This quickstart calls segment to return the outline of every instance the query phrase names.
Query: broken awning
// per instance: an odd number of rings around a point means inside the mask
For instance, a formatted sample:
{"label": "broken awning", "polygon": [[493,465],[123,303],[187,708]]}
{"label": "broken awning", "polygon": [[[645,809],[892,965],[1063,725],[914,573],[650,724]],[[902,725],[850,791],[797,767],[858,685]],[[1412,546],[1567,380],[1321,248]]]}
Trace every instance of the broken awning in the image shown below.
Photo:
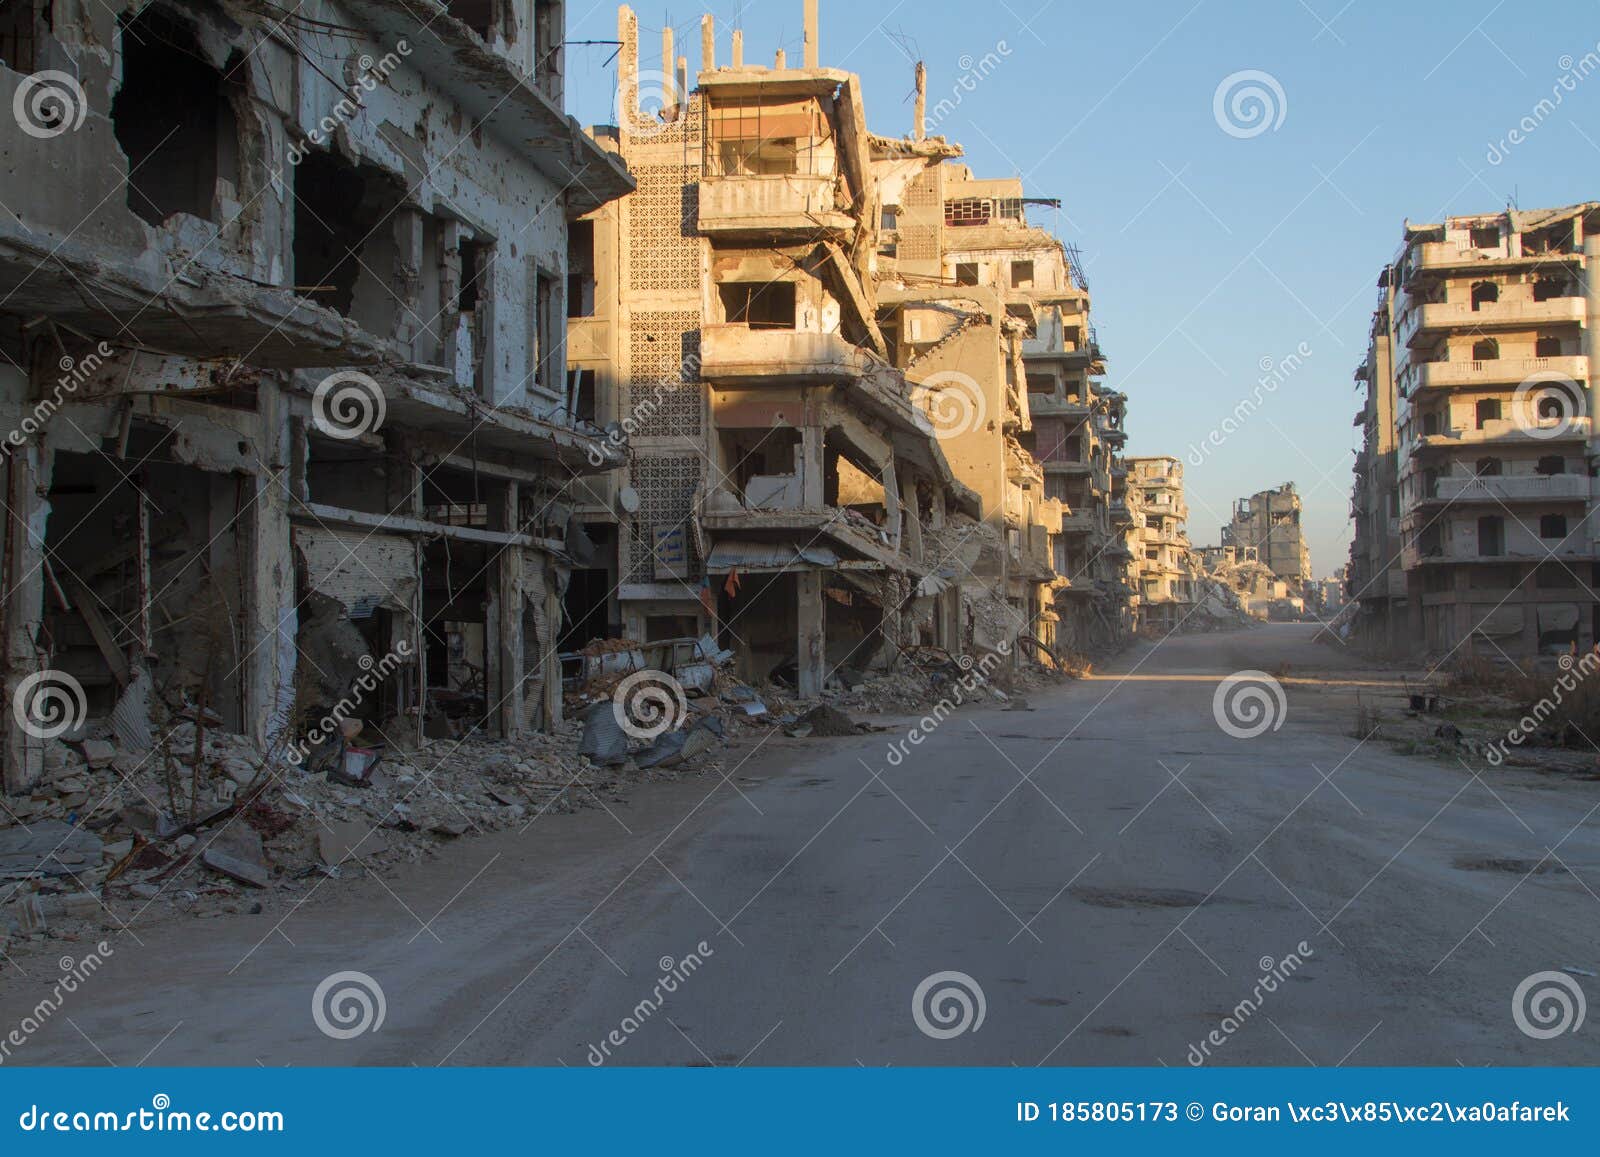
{"label": "broken awning", "polygon": [[366,532],[299,526],[293,528],[294,545],[304,560],[310,588],[345,605],[352,619],[369,618],[379,606],[410,613],[417,580],[416,546],[409,538]]}
{"label": "broken awning", "polygon": [[839,557],[832,549],[821,546],[798,547],[785,543],[748,542],[735,540],[715,542],[705,563],[707,572],[724,573],[736,568],[742,571],[783,570],[793,568],[830,567],[838,565]]}

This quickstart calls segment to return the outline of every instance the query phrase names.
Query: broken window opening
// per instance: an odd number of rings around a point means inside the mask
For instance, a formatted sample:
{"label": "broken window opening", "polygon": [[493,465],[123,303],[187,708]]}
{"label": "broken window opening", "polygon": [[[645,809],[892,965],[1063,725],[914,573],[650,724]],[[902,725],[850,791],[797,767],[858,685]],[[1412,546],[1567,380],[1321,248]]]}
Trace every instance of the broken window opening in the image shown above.
{"label": "broken window opening", "polygon": [[11,0],[10,4],[0,4],[0,61],[15,72],[29,75],[37,70],[36,56],[37,44],[36,20],[33,0]]}
{"label": "broken window opening", "polygon": [[1535,350],[1535,357],[1542,358],[1562,356],[1562,343],[1560,337],[1548,336],[1536,337]]}
{"label": "broken window opening", "polygon": [[562,345],[565,311],[560,302],[561,294],[557,291],[558,277],[536,267],[533,272],[532,361],[534,387],[547,393],[560,394],[562,387],[561,379],[564,368]]}
{"label": "broken window opening", "polygon": [[1471,245],[1478,249],[1487,249],[1499,247],[1500,239],[1500,234],[1498,226],[1483,227],[1473,228],[1470,233]]}
{"label": "broken window opening", "polygon": [[1475,415],[1476,427],[1481,430],[1486,428],[1489,422],[1500,420],[1502,411],[1500,399],[1484,399],[1478,401],[1475,406]]}
{"label": "broken window opening", "polygon": [[497,23],[497,9],[501,7],[499,0],[447,0],[446,6],[450,15],[464,24],[487,43],[492,43]]}
{"label": "broken window opening", "polygon": [[718,289],[725,320],[728,324],[745,325],[752,329],[797,329],[797,297],[795,283],[777,281],[772,282],[732,282],[720,284]]}
{"label": "broken window opening", "polygon": [[1471,309],[1477,312],[1482,304],[1498,302],[1499,296],[1499,286],[1492,282],[1479,282],[1472,285],[1470,293]]}
{"label": "broken window opening", "polygon": [[583,318],[596,316],[596,274],[595,229],[593,220],[580,220],[572,223],[569,230],[568,249],[567,318]]}
{"label": "broken window opening", "polygon": [[1502,475],[1502,463],[1499,458],[1491,457],[1485,457],[1478,460],[1475,467],[1475,475],[1480,478],[1489,477],[1496,477]]}
{"label": "broken window opening", "polygon": [[1010,281],[1013,289],[1023,289],[1032,288],[1034,284],[1035,270],[1033,261],[1012,261],[1010,267]]}
{"label": "broken window opening", "polygon": [[1498,556],[1504,554],[1504,533],[1503,520],[1497,516],[1484,516],[1477,519],[1478,555],[1483,556]]}
{"label": "broken window opening", "polygon": [[1476,361],[1499,360],[1499,349],[1498,342],[1494,339],[1483,339],[1474,343],[1472,350],[1472,360]]}
{"label": "broken window opening", "polygon": [[1540,538],[1561,540],[1566,538],[1568,533],[1566,516],[1561,514],[1545,514],[1540,517]]}
{"label": "broken window opening", "polygon": [[127,203],[131,211],[157,228],[174,214],[184,213],[214,222],[220,219],[217,204],[220,190],[237,199],[239,181],[238,124],[232,100],[240,85],[206,62],[192,29],[153,4],[121,22],[122,82],[112,102],[111,116],[115,138],[128,159]]}
{"label": "broken window opening", "polygon": [[1573,291],[1571,282],[1565,278],[1545,276],[1535,279],[1532,289],[1533,300],[1539,302],[1572,295]]}
{"label": "broken window opening", "polygon": [[1565,474],[1565,459],[1559,455],[1550,455],[1539,458],[1536,464],[1535,473],[1542,476],[1552,476]]}
{"label": "broken window opening", "polygon": [[958,287],[978,286],[980,282],[980,268],[978,264],[973,262],[962,262],[955,265],[955,282]]}
{"label": "broken window opening", "polygon": [[390,245],[388,267],[393,265],[392,241],[378,227],[403,200],[404,187],[392,177],[372,167],[357,168],[329,151],[309,151],[294,171],[294,292],[354,320],[382,338],[394,336],[399,305],[388,285],[377,280],[385,274],[382,245]]}

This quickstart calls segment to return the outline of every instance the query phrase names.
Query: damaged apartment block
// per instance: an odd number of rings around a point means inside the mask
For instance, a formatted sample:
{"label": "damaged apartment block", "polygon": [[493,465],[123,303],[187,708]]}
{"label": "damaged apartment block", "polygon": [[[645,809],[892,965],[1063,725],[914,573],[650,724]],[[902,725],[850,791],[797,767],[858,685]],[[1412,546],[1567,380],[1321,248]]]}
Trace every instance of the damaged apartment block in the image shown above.
{"label": "damaged apartment block", "polygon": [[[288,13],[244,0],[85,4],[15,0],[0,6],[0,97],[30,114],[0,121],[11,211],[0,222],[0,414],[5,427],[4,690],[7,704],[59,676],[128,753],[149,751],[181,720],[242,734],[265,752],[344,699],[370,736],[517,735],[553,725],[562,710],[557,659],[582,480],[625,462],[624,446],[588,423],[594,402],[566,372],[568,222],[633,190],[625,167],[561,112],[563,5],[536,0],[453,0],[448,5],[342,0]],[[23,792],[40,777],[46,728],[5,712],[4,788]]]}
{"label": "damaged apartment block", "polygon": [[[595,628],[568,636],[567,650],[593,642],[601,626],[646,643],[712,634],[750,681],[777,679],[810,696],[865,672],[891,668],[913,646],[1017,654],[1090,642],[1087,623],[1058,638],[1062,592],[1082,583],[1110,641],[1127,631],[1126,602],[1094,556],[1100,539],[1083,541],[1076,575],[1055,561],[1068,492],[1055,490],[1029,444],[1030,355],[1059,356],[1073,340],[1075,384],[1104,369],[1084,356],[1087,296],[1058,240],[1025,224],[1017,182],[978,182],[952,161],[961,149],[921,130],[897,139],[868,131],[858,76],[819,62],[816,3],[803,5],[805,54],[794,68],[780,51],[769,65],[747,63],[740,31],[721,64],[713,18],[703,17],[696,83],[665,29],[657,71],[641,74],[637,17],[620,10],[619,125],[594,131],[636,174],[638,192],[594,211],[575,231],[570,268],[584,304],[570,323],[569,361],[600,422],[628,435],[628,469],[584,484],[583,532],[602,549],[567,619]],[[1084,413],[1100,473],[1080,488],[1080,507],[1109,541],[1108,501],[1121,398]]]}

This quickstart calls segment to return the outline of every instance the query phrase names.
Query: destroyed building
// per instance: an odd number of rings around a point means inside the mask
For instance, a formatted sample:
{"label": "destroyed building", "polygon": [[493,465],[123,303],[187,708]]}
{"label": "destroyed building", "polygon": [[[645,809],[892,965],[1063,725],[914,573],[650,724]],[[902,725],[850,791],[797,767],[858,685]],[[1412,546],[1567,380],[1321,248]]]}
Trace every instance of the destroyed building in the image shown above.
{"label": "destroyed building", "polygon": [[[592,131],[638,178],[638,193],[599,208],[574,226],[569,264],[575,285],[568,358],[578,412],[628,439],[628,467],[582,481],[578,517],[594,560],[573,574],[563,648],[574,651],[608,634],[650,641],[714,633],[745,679],[777,678],[813,695],[839,675],[888,667],[907,646],[936,645],[955,653],[1057,646],[1058,592],[1068,582],[1051,549],[1065,504],[1048,496],[1048,476],[1030,448],[1025,356],[1059,302],[1087,303],[1065,269],[1061,244],[1024,223],[1018,190],[995,196],[954,161],[961,149],[921,131],[921,101],[912,133],[890,138],[868,131],[859,77],[818,60],[816,3],[805,4],[803,59],[750,65],[737,29],[722,63],[713,18],[703,18],[695,83],[669,29],[662,31],[658,70],[641,69],[638,17],[620,10],[618,124]],[[1028,275],[1032,247],[1059,264]],[[1109,457],[1100,450],[1101,498],[1109,491]]]}
{"label": "destroyed building", "polygon": [[1391,654],[1405,650],[1410,639],[1409,602],[1401,551],[1396,408],[1398,402],[1391,323],[1395,277],[1393,266],[1385,266],[1378,279],[1379,300],[1370,320],[1366,355],[1353,376],[1364,394],[1352,424],[1361,431],[1361,447],[1354,456],[1351,510],[1353,532],[1344,595],[1360,605],[1353,629],[1360,641]]}
{"label": "destroyed building", "polygon": [[633,189],[627,169],[562,112],[563,4],[540,0],[410,5],[402,0],[330,0],[303,14],[241,0],[118,0],[86,5],[21,0],[0,8],[0,95],[18,114],[0,121],[8,212],[0,217],[0,420],[5,424],[4,649],[4,787],[22,792],[41,775],[41,735],[59,735],[46,693],[65,695],[73,723],[109,718],[119,747],[134,754],[159,742],[164,725],[188,718],[269,743],[327,704],[354,697],[353,715],[388,733],[513,735],[552,724],[562,710],[555,647],[569,575],[573,479],[617,467],[624,448],[585,423],[564,371],[569,221]]}
{"label": "destroyed building", "polygon": [[[1365,640],[1388,647],[1515,659],[1594,646],[1600,632],[1600,611],[1593,590],[1597,557],[1593,489],[1593,390],[1590,375],[1600,323],[1600,282],[1591,263],[1600,260],[1600,202],[1559,208],[1451,217],[1438,224],[1407,224],[1372,328],[1385,339],[1363,367],[1371,427],[1358,466],[1355,506],[1367,514],[1352,549],[1349,595],[1361,608],[1355,621]],[[1388,446],[1394,447],[1395,471],[1382,469]]]}
{"label": "destroyed building", "polygon": [[1291,598],[1303,598],[1303,585],[1313,581],[1308,545],[1301,524],[1302,504],[1293,482],[1287,482],[1274,489],[1261,491],[1235,502],[1231,520],[1221,529],[1221,545],[1239,547],[1254,551],[1256,559],[1286,584]]}
{"label": "destroyed building", "polygon": [[1135,539],[1137,579],[1134,601],[1136,627],[1166,633],[1181,630],[1186,625],[1195,599],[1198,570],[1185,528],[1189,511],[1183,495],[1183,464],[1173,456],[1127,458],[1129,499],[1139,529]]}

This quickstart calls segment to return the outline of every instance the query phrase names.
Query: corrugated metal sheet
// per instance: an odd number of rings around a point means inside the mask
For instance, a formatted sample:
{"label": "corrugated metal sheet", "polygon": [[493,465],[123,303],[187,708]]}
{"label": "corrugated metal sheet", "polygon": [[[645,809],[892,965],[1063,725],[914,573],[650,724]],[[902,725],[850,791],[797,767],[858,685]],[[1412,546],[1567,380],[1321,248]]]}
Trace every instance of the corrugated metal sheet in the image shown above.
{"label": "corrugated metal sheet", "polygon": [[380,606],[410,613],[417,580],[415,546],[410,538],[361,531],[297,526],[293,530],[294,545],[304,559],[312,589],[345,605],[353,619],[368,618]]}

